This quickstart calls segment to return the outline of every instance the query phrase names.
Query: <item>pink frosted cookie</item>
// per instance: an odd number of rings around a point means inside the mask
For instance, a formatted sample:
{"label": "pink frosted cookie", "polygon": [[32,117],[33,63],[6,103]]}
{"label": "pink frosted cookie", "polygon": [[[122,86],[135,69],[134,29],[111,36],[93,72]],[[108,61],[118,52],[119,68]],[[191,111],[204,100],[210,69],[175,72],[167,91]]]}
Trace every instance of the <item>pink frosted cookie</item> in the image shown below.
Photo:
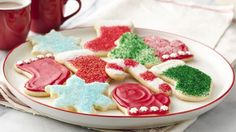
{"label": "pink frosted cookie", "polygon": [[156,93],[164,93],[168,95],[172,94],[171,93],[171,87],[160,78],[157,76],[152,73],[154,72],[149,71],[145,66],[131,59],[112,59],[106,66],[106,72],[109,76],[111,78],[115,80],[123,80],[127,75],[127,73],[131,74],[132,78],[133,77],[141,83],[152,91]]}
{"label": "pink frosted cookie", "polygon": [[113,100],[116,102],[120,110],[123,111],[126,115],[137,116],[157,114],[159,115],[168,113],[169,110],[170,100],[169,96],[166,95],[162,93],[156,94],[152,94],[148,89],[141,85],[136,83],[126,83],[118,86],[113,90],[112,95]]}
{"label": "pink frosted cookie", "polygon": [[186,61],[191,60],[193,58],[193,54],[189,51],[188,47],[182,42],[179,40],[175,40],[171,41],[171,42],[158,36],[146,36],[144,39],[145,43],[151,47],[155,49],[156,53],[156,57],[157,55],[163,62],[169,60],[174,59],[178,59]]}
{"label": "pink frosted cookie", "polygon": [[124,33],[133,31],[132,30],[132,24],[131,22],[121,21],[103,21],[105,22],[101,22],[94,26],[97,32],[97,38],[94,39],[85,43],[84,47],[94,52],[99,56],[106,56],[108,52],[116,46],[115,41]]}
{"label": "pink frosted cookie", "polygon": [[15,70],[20,73],[21,73],[31,79],[25,83],[25,93],[29,95],[38,97],[49,96],[48,93],[45,92],[45,87],[48,85],[53,85],[62,84],[69,78],[71,73],[70,72],[66,67],[58,63],[54,60],[54,57],[48,54],[46,56],[40,55],[34,58],[28,59],[22,61],[18,61],[16,65],[15,66]]}
{"label": "pink frosted cookie", "polygon": [[86,83],[99,82],[106,82],[109,80],[109,76],[106,74],[105,69],[107,62],[103,60],[99,57],[95,56],[94,53],[86,49],[82,49],[84,50],[80,50],[70,51],[58,54],[55,56],[57,61],[64,64],[70,69],[79,77],[85,80]]}

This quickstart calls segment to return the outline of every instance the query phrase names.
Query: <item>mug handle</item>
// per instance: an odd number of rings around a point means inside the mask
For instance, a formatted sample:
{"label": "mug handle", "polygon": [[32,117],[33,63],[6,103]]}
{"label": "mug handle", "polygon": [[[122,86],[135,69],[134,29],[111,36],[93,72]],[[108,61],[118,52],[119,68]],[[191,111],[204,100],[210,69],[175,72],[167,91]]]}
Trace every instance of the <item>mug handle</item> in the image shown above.
{"label": "mug handle", "polygon": [[[70,18],[79,12],[81,8],[82,4],[81,5],[81,0],[75,0],[78,2],[79,6],[79,8],[73,13],[67,16],[62,18],[62,21],[63,23]],[[64,4],[64,5],[69,1],[67,0],[63,0],[65,1]]]}

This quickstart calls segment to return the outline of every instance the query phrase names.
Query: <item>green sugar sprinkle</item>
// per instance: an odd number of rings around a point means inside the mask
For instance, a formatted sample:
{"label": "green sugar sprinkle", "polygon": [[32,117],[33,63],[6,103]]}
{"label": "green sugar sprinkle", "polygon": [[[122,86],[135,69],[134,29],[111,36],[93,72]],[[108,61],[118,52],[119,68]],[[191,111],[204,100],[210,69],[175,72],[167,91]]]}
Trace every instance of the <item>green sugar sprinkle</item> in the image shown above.
{"label": "green sugar sprinkle", "polygon": [[121,58],[123,59],[128,58],[133,59],[144,65],[153,65],[159,63],[160,63],[160,61],[159,59],[155,57],[155,53],[154,49],[150,48],[149,46],[144,43],[143,39],[139,37],[135,34],[130,32],[127,32],[122,35],[119,40],[119,45],[111,51],[109,52],[108,56],[114,58]]}
{"label": "green sugar sprinkle", "polygon": [[186,65],[182,66],[179,66],[172,68],[169,69],[162,74],[172,79],[177,81],[176,88],[176,90],[180,90],[183,94],[187,95],[198,96],[205,96],[209,95],[211,84],[211,77],[206,74],[195,68]]}

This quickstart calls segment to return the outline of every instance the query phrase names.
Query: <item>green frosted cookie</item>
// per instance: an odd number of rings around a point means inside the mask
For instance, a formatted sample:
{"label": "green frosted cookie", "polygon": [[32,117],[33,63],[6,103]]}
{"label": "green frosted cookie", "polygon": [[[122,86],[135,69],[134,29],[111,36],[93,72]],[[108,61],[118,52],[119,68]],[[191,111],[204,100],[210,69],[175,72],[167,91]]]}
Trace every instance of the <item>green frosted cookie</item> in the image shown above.
{"label": "green frosted cookie", "polygon": [[135,34],[130,32],[126,33],[124,33],[117,41],[117,47],[110,51],[108,55],[109,57],[116,58],[121,58],[123,59],[128,58],[133,59],[146,66],[151,66],[159,63],[160,62],[158,58],[155,57],[155,51],[144,43],[143,39],[139,37]]}
{"label": "green frosted cookie", "polygon": [[212,84],[212,80],[210,76],[195,68],[185,65],[184,61],[178,60],[171,60],[158,65],[151,68],[151,71],[156,74],[175,85],[174,92],[175,95],[179,98],[188,101],[200,101],[204,100],[208,98],[211,92]]}

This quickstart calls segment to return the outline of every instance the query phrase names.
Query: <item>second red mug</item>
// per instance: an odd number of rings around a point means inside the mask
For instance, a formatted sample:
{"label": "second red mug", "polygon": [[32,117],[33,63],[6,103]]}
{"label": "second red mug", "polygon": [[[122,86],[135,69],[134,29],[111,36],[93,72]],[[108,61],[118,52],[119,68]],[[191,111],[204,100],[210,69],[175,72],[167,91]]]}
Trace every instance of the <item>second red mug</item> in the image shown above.
{"label": "second red mug", "polygon": [[51,29],[55,29],[55,30],[59,29],[60,25],[61,25],[68,19],[73,16],[80,11],[81,7],[81,1],[79,0],[75,0],[78,2],[79,6],[77,10],[75,12],[68,16],[64,17],[64,7],[68,0],[32,0],[31,11],[31,16],[32,20],[31,23],[31,29],[33,32],[40,33],[45,34],[43,33],[48,33]]}

